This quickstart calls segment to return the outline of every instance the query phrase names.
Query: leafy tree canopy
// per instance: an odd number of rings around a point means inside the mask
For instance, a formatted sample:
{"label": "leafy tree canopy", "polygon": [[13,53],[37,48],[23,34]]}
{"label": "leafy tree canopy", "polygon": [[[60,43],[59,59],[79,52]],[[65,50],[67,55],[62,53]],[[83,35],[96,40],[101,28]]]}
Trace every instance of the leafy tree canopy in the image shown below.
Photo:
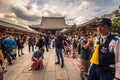
{"label": "leafy tree canopy", "polygon": [[72,29],[76,28],[77,26],[75,23],[72,27]]}
{"label": "leafy tree canopy", "polygon": [[115,18],[112,23],[114,27],[120,27],[120,17],[116,18]]}

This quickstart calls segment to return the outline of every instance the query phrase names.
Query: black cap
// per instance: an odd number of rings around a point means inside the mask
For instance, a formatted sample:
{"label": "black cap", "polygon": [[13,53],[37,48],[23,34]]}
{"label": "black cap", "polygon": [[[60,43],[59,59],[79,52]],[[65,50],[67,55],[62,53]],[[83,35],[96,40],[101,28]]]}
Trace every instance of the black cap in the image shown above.
{"label": "black cap", "polygon": [[106,24],[110,26],[112,25],[112,21],[110,19],[106,18],[99,18],[98,21],[97,26],[101,26]]}

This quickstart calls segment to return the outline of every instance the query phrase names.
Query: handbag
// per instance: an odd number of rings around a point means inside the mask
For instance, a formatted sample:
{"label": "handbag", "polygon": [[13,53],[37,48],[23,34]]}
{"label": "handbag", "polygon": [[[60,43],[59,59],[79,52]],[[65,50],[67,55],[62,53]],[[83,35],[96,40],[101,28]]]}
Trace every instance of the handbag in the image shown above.
{"label": "handbag", "polygon": [[18,49],[14,48],[11,53],[13,55],[15,55],[17,51],[17,50]]}

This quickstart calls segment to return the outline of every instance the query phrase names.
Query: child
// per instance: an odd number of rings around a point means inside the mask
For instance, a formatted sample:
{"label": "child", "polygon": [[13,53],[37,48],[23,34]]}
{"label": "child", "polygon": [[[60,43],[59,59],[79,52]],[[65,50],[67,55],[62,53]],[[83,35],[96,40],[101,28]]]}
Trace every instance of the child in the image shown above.
{"label": "child", "polygon": [[43,60],[44,56],[43,58],[44,50],[45,49],[41,48],[40,49],[34,52],[32,58],[33,64],[31,66],[31,70],[41,70],[45,67],[43,65]]}

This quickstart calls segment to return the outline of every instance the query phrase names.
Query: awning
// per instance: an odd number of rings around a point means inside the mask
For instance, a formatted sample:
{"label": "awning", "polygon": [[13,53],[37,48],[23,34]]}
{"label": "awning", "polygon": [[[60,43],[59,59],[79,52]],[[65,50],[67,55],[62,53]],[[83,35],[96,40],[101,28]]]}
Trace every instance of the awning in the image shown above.
{"label": "awning", "polygon": [[10,23],[0,20],[0,24],[1,26],[6,28],[10,28],[24,32],[32,33],[37,34],[43,34],[38,32],[38,31],[28,29],[22,26],[17,25]]}
{"label": "awning", "polygon": [[69,29],[64,28],[64,30],[63,28],[60,32],[64,33],[65,32]]}

